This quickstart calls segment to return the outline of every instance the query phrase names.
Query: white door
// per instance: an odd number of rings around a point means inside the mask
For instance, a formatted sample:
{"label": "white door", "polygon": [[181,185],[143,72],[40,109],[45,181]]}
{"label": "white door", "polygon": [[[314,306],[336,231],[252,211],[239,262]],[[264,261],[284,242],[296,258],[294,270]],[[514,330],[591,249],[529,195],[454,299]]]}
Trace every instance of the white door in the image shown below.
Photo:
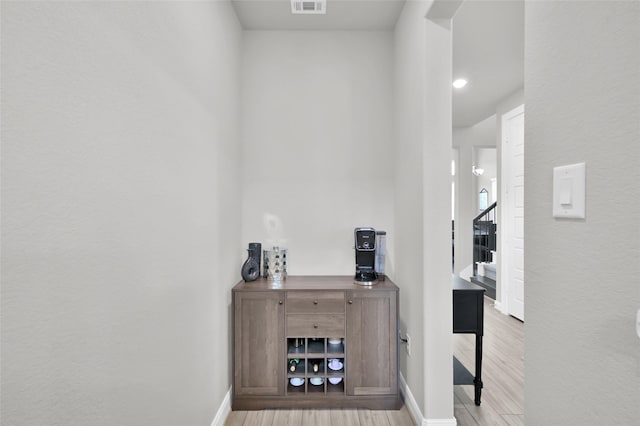
{"label": "white door", "polygon": [[503,158],[506,174],[505,185],[506,197],[505,202],[506,212],[504,219],[505,240],[506,244],[505,251],[505,276],[502,284],[506,287],[507,299],[507,312],[520,320],[524,321],[524,209],[524,107],[523,105],[503,115],[504,136],[506,135],[503,147],[505,154]]}

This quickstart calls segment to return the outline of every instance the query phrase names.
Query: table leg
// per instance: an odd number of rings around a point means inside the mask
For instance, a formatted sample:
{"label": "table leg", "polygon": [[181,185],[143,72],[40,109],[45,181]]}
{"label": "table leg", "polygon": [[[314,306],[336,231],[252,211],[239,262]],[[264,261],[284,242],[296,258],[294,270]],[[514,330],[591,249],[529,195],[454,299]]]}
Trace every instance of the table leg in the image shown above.
{"label": "table leg", "polygon": [[483,341],[483,336],[479,334],[476,334],[476,345],[475,364],[474,393],[474,401],[476,406],[480,406],[481,402],[481,392],[483,387],[482,378],[482,363]]}

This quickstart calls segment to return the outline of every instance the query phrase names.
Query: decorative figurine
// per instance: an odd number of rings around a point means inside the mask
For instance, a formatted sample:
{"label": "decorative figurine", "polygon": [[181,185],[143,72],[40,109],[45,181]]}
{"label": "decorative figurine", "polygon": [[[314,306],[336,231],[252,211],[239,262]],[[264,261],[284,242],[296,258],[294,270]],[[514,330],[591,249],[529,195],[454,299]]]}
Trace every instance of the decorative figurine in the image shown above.
{"label": "decorative figurine", "polygon": [[249,243],[248,254],[248,258],[244,263],[241,270],[241,274],[244,281],[248,282],[256,280],[260,275],[261,270],[260,266],[261,252],[261,243]]}

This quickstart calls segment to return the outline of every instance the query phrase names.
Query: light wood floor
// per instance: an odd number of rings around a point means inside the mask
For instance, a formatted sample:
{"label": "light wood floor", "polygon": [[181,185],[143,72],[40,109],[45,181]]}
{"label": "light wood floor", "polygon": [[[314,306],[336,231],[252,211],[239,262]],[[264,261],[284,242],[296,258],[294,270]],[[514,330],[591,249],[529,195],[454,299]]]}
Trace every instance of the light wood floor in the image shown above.
{"label": "light wood floor", "polygon": [[238,411],[232,412],[225,422],[225,426],[303,426],[414,426],[410,416],[405,406],[400,410],[391,410],[341,409],[278,410]]}
{"label": "light wood floor", "polygon": [[[454,412],[458,426],[524,425],[524,324],[511,316],[503,315],[493,307],[493,300],[485,297],[485,315],[483,347],[483,368],[482,377],[484,385],[480,407],[474,406],[473,386],[454,386]],[[463,334],[454,334],[453,339],[454,354],[472,373],[474,364],[475,336]]]}
{"label": "light wood floor", "polygon": [[[524,331],[523,324],[514,318],[500,314],[492,305],[494,301],[485,297],[485,316],[483,370],[483,380],[484,384],[481,407],[475,407],[473,400],[473,386],[454,386],[454,412],[458,426],[524,425]],[[398,411],[384,411],[360,409],[280,410],[232,411],[225,422],[225,426],[395,426],[414,426],[413,421],[406,407]],[[473,372],[475,348],[475,339],[473,335],[453,334],[454,353],[461,362]]]}

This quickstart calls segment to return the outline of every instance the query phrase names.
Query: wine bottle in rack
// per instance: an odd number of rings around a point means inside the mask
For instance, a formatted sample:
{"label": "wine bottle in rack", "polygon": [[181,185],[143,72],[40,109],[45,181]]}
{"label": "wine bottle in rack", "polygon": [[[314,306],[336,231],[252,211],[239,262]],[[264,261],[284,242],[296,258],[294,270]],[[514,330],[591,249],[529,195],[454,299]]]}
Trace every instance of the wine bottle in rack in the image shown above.
{"label": "wine bottle in rack", "polygon": [[289,360],[289,369],[291,372],[295,372],[299,363],[300,363],[300,359],[296,358],[294,358]]}

